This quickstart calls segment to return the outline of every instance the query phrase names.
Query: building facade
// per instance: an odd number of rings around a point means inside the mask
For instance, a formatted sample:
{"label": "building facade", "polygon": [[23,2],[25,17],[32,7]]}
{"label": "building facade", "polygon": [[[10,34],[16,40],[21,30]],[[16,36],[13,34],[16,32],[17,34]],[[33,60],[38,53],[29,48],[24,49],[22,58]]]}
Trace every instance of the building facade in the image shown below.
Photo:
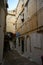
{"label": "building facade", "polygon": [[4,36],[6,29],[5,30],[6,25],[6,21],[7,9],[8,5],[7,4],[7,0],[0,0],[0,63],[2,63],[3,58],[3,54],[4,42]]}
{"label": "building facade", "polygon": [[16,18],[15,14],[16,16],[16,11],[14,10],[10,10],[12,11],[8,11],[8,14],[6,20],[6,32],[13,32],[11,33],[15,34],[15,24]]}
{"label": "building facade", "polygon": [[16,49],[20,54],[21,55],[25,57],[31,59],[29,60],[34,61],[40,64],[41,64],[41,56],[43,56],[43,0],[19,0],[19,2],[17,6],[16,13],[16,34],[17,32],[16,36],[17,34],[16,39]]}

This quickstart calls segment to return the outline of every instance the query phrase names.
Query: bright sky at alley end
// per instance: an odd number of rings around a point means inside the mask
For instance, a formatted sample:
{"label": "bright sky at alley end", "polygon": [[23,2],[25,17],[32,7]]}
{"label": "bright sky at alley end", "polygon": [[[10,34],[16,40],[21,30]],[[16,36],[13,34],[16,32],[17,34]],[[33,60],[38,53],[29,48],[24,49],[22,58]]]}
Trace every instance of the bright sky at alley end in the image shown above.
{"label": "bright sky at alley end", "polygon": [[14,10],[16,7],[18,3],[18,0],[8,0],[8,10]]}

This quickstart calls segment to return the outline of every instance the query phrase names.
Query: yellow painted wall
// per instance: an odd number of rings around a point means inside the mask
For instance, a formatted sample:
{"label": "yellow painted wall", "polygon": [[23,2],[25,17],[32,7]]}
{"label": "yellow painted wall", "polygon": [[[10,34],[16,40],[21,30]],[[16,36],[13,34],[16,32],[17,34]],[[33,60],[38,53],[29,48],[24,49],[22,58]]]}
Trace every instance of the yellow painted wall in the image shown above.
{"label": "yellow painted wall", "polygon": [[[28,13],[27,11],[24,7],[24,18],[25,20],[23,24],[22,22],[21,29],[22,30],[21,34],[23,34],[27,32],[35,29],[43,25],[43,4],[42,0],[41,1],[37,0],[29,0],[28,7]],[[18,25],[17,23],[18,27],[20,26],[20,25],[19,21],[20,23],[20,19],[18,19]],[[19,32],[19,30],[20,28],[17,28]]]}
{"label": "yellow painted wall", "polygon": [[[9,32],[15,33],[15,24],[14,26],[16,19],[16,17],[11,15],[7,15],[6,24],[6,31]],[[13,13],[11,12],[10,12],[11,14]]]}

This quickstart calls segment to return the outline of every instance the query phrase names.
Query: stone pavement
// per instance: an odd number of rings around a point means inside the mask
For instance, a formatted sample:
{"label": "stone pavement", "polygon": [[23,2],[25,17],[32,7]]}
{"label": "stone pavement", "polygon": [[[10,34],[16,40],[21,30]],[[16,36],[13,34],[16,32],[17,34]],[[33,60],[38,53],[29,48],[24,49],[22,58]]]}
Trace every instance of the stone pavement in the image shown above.
{"label": "stone pavement", "polygon": [[34,62],[32,62],[25,58],[19,55],[19,54],[15,49],[14,51],[10,51],[6,53],[4,60],[2,64],[3,65],[39,65]]}

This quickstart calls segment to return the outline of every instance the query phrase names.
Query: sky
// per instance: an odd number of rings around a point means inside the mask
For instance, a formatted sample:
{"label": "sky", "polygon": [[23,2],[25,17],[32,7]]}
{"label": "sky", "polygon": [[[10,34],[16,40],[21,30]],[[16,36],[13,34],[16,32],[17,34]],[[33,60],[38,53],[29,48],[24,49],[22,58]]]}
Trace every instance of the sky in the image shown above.
{"label": "sky", "polygon": [[16,7],[18,3],[18,0],[8,0],[8,10],[14,10]]}

